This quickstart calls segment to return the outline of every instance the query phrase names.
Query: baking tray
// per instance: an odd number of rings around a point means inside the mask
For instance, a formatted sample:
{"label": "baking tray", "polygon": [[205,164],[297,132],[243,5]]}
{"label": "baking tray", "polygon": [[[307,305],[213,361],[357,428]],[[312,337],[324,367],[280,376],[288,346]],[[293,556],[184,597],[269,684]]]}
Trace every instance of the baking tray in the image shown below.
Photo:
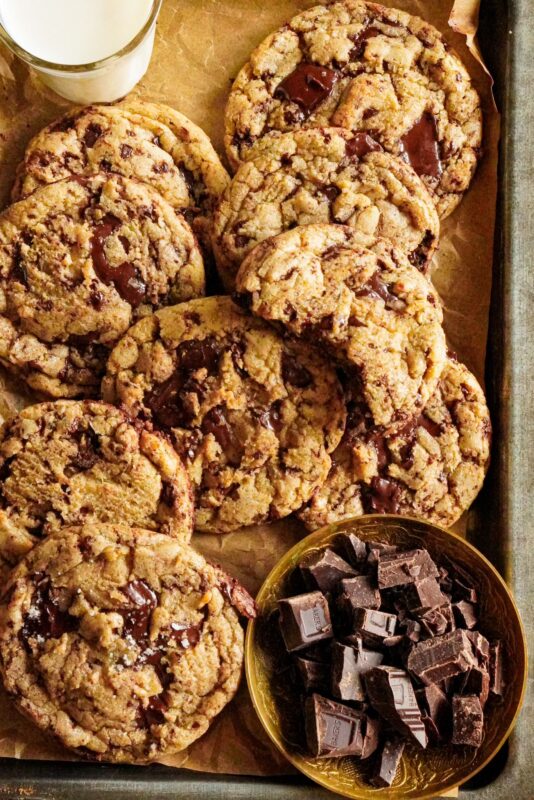
{"label": "baking tray", "polygon": [[[534,145],[534,30],[531,0],[481,0],[480,39],[484,56],[495,81],[495,97],[503,118],[492,300],[486,374],[488,398],[494,422],[494,453],[491,471],[474,511],[468,537],[493,561],[513,588],[526,625],[528,640],[534,650],[534,627],[527,613],[534,608],[534,590],[529,579],[534,563],[529,539],[534,526],[534,470],[528,461],[534,449],[534,271],[530,266],[534,247]],[[328,800],[334,795],[310,783],[304,777],[260,778],[212,775],[158,766],[138,767],[0,759],[0,798],[31,798],[35,800],[118,800],[181,798],[189,800],[250,800]],[[533,692],[528,690],[525,705],[514,734],[488,767],[460,791],[465,800],[532,800],[534,779],[531,743],[534,736]]]}

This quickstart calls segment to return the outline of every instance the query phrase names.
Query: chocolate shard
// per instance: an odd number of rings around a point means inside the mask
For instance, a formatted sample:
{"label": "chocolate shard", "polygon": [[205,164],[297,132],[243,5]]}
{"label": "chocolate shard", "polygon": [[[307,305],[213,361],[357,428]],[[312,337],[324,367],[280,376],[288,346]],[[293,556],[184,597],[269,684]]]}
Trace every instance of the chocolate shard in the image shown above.
{"label": "chocolate shard", "polygon": [[290,652],[302,649],[320,640],[332,638],[333,634],[331,619],[327,600],[321,592],[311,592],[293,597],[279,600],[278,604],[280,611],[280,627],[286,648]]}
{"label": "chocolate shard", "polygon": [[412,642],[415,643],[419,641],[421,637],[421,624],[415,620],[409,619],[411,618],[406,618],[399,623],[399,628],[404,631],[405,636]]}
{"label": "chocolate shard", "polygon": [[455,695],[452,700],[453,722],[453,727],[452,744],[465,745],[477,748],[482,744],[484,719],[483,711],[478,697],[474,696],[463,696]]}
{"label": "chocolate shard", "polygon": [[305,704],[305,724],[306,740],[309,751],[313,757],[339,757],[348,755],[361,756],[363,748],[363,712],[314,693],[311,697],[307,698]]}
{"label": "chocolate shard", "polygon": [[361,758],[366,759],[375,753],[380,743],[380,737],[382,729],[382,724],[380,718],[367,713],[364,719],[364,734]]}
{"label": "chocolate shard", "polygon": [[407,665],[409,671],[426,685],[440,682],[450,677],[466,672],[474,666],[477,666],[477,660],[467,633],[460,629],[440,636],[420,642],[414,646],[408,658]]}
{"label": "chocolate shard", "polygon": [[314,553],[307,557],[300,565],[300,570],[306,584],[311,589],[318,589],[322,592],[332,592],[340,581],[345,578],[356,576],[356,571],[343,559],[332,550],[329,547],[324,550]]}
{"label": "chocolate shard", "polygon": [[452,587],[451,592],[454,600],[459,600],[463,599],[473,603],[477,603],[478,597],[473,581],[469,573],[445,555],[443,558],[448,565],[449,577],[452,583]]}
{"label": "chocolate shard", "polygon": [[365,673],[364,680],[369,701],[375,710],[394,728],[405,737],[417,743],[424,749],[427,745],[427,735],[410,677],[406,671],[394,667],[380,666],[372,669]]}
{"label": "chocolate shard", "polygon": [[328,692],[330,680],[330,668],[328,664],[303,657],[297,657],[296,662],[297,668],[306,692],[317,692],[324,693]]}
{"label": "chocolate shard", "polygon": [[451,734],[452,722],[452,710],[451,705],[446,695],[437,685],[433,684],[416,690],[416,696],[420,706],[429,721],[424,720],[427,732],[432,742],[437,743],[449,739]]}
{"label": "chocolate shard", "polygon": [[379,609],[381,605],[381,598],[380,593],[372,577],[368,575],[363,575],[352,578],[342,579],[340,583],[341,594],[340,601],[343,605],[353,608],[358,608]]}
{"label": "chocolate shard", "polygon": [[476,695],[479,699],[483,709],[489,697],[490,685],[490,676],[487,670],[482,667],[471,667],[469,671],[458,677],[456,682],[458,693],[462,695]]}
{"label": "chocolate shard", "polygon": [[362,675],[371,668],[380,664],[383,659],[383,654],[365,649],[360,639],[356,646],[347,645],[337,642],[333,643],[332,653],[331,690],[332,695],[340,700],[354,702],[363,702],[365,698],[365,690],[362,681]]}
{"label": "chocolate shard", "polygon": [[418,616],[424,632],[426,636],[431,637],[441,636],[444,634],[454,631],[456,627],[453,613],[451,605],[447,602],[446,604],[438,608],[428,610]]}
{"label": "chocolate shard", "polygon": [[500,640],[494,640],[490,645],[489,669],[490,677],[490,690],[491,694],[497,697],[502,697],[504,689],[504,684],[502,662],[502,643]]}
{"label": "chocolate shard", "polygon": [[403,597],[409,610],[416,615],[422,615],[435,609],[448,605],[447,597],[441,591],[438,581],[433,577],[427,577],[407,585],[403,593]]}
{"label": "chocolate shard", "polygon": [[345,534],[340,534],[336,539],[336,543],[345,556],[346,560],[355,568],[361,568],[364,564],[367,557],[367,549],[365,543],[357,535],[350,533]]}
{"label": "chocolate shard", "polygon": [[470,630],[474,629],[478,623],[478,618],[475,604],[469,602],[465,600],[461,600],[452,605],[456,623],[458,627]]}
{"label": "chocolate shard", "polygon": [[352,630],[348,637],[344,637],[351,643],[361,637],[364,643],[373,646],[380,646],[384,640],[394,635],[395,633],[397,619],[396,615],[372,609],[355,608],[352,618]]}
{"label": "chocolate shard", "polygon": [[437,578],[439,574],[437,567],[426,550],[417,549],[402,553],[384,553],[380,555],[377,572],[379,589],[412,584],[427,578]]}
{"label": "chocolate shard", "polygon": [[385,543],[373,541],[369,541],[367,544],[367,565],[369,569],[374,572],[377,568],[378,563],[382,555],[397,553],[398,549],[396,546]]}
{"label": "chocolate shard", "polygon": [[487,668],[489,664],[490,656],[490,645],[488,640],[481,634],[477,631],[466,631],[466,635],[469,639],[472,645],[480,666]]}
{"label": "chocolate shard", "polygon": [[394,780],[405,746],[405,742],[398,738],[390,737],[385,741],[373,775],[371,778],[371,783],[378,788],[383,788],[390,787]]}

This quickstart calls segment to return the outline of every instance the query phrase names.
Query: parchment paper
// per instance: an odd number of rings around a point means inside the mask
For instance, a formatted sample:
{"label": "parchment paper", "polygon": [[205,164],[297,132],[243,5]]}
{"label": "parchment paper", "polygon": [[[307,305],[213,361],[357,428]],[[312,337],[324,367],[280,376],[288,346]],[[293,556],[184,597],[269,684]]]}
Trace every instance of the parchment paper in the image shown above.
{"label": "parchment paper", "polygon": [[[481,381],[483,376],[490,295],[497,181],[496,177],[499,118],[492,101],[491,81],[481,61],[475,38],[480,0],[457,0],[452,9],[452,0],[397,0],[391,4],[426,18],[442,31],[464,60],[481,95],[485,121],[484,154],[472,186],[456,212],[443,223],[440,247],[432,278],[444,301],[446,330],[450,345]],[[140,96],[174,106],[204,128],[222,155],[223,111],[231,81],[252,50],[268,33],[299,11],[317,4],[317,0],[165,0],[158,28],[155,54],[148,74],[136,91]],[[167,759],[166,764],[210,772],[257,775],[288,774],[292,769],[267,739],[252,708],[244,682],[237,697],[213,724],[207,734],[186,752]],[[16,166],[30,137],[70,106],[45,88],[7,51],[0,48],[0,204],[7,204]],[[254,593],[279,558],[306,532],[298,522],[291,519],[221,537],[196,534],[194,544],[207,556],[219,561]],[[0,692],[0,756],[34,759],[71,759],[69,753],[46,738],[15,712]],[[0,373],[0,418],[7,418],[32,400],[19,385]],[[454,32],[448,25],[450,12]]]}

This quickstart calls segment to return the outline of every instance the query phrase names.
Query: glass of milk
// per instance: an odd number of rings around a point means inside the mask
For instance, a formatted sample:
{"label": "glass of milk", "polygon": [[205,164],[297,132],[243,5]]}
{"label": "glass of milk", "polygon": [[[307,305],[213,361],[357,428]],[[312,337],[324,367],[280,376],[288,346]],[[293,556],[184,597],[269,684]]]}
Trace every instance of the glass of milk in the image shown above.
{"label": "glass of milk", "polygon": [[147,71],[153,49],[156,24],[163,0],[0,0],[0,40],[39,74],[43,82],[64,97],[76,103],[111,102],[128,94]]}

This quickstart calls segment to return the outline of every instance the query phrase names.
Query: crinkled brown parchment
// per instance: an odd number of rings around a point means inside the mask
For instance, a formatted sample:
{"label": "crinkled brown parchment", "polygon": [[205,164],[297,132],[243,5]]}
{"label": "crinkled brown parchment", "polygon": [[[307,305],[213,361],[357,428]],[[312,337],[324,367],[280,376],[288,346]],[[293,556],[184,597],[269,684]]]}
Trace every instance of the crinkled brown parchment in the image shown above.
{"label": "crinkled brown parchment", "polygon": [[[444,301],[446,330],[451,347],[481,380],[484,367],[492,269],[493,237],[497,183],[497,149],[500,120],[492,102],[491,81],[483,65],[475,39],[480,0],[453,0],[398,0],[394,5],[424,17],[441,31],[462,57],[481,96],[485,119],[484,154],[472,186],[457,210],[443,223],[441,242],[432,278]],[[165,0],[158,28],[156,47],[149,73],[137,90],[140,96],[174,106],[204,128],[222,154],[223,112],[231,81],[253,48],[269,33],[300,10],[318,4],[312,0]],[[244,683],[236,699],[213,724],[207,734],[184,753],[168,758],[166,764],[211,772],[258,775],[291,773],[292,769],[268,741],[253,710]],[[0,48],[0,204],[7,205],[15,169],[29,138],[70,106],[45,88],[8,52]],[[194,544],[207,556],[219,561],[254,593],[276,562],[305,532],[296,520],[284,521],[221,537],[196,534]],[[0,693],[0,756],[34,759],[67,759],[70,754],[48,739],[14,711],[6,698]],[[5,419],[32,400],[15,382],[0,373],[0,418]]]}

